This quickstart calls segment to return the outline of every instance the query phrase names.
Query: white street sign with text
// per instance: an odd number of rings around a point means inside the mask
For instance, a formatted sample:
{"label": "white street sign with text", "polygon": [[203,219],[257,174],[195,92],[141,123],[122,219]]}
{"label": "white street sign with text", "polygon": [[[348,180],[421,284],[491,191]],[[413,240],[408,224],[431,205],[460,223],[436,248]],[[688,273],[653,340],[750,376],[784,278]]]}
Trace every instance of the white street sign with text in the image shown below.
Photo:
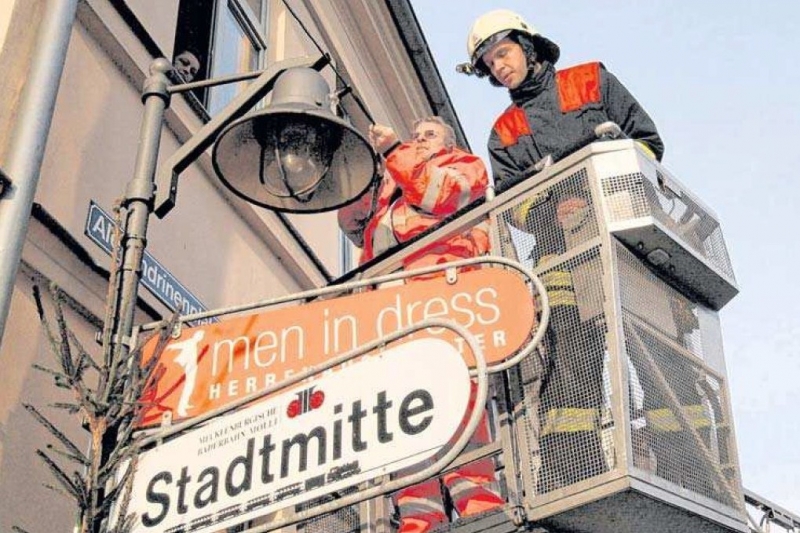
{"label": "white street sign with text", "polygon": [[130,510],[138,514],[134,532],[192,532],[215,531],[392,472],[432,457],[455,435],[468,407],[470,380],[467,366],[455,346],[445,341],[431,338],[411,341],[270,398],[217,419],[142,454],[135,475]]}

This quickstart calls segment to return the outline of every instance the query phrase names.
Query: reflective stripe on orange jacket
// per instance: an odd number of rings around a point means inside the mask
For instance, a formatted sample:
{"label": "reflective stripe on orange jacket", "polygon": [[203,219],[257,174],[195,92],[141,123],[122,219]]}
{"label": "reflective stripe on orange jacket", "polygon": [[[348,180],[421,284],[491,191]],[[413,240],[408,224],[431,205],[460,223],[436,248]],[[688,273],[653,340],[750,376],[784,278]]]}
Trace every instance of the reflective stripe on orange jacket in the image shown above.
{"label": "reflective stripe on orange jacket", "polygon": [[[352,241],[363,248],[361,263],[368,261],[393,246],[407,241],[439,223],[446,217],[484,195],[488,184],[488,177],[485,165],[479,157],[458,148],[444,150],[426,161],[418,161],[413,144],[404,143],[390,153],[386,161],[386,172],[381,183],[358,200],[339,211],[339,224]],[[485,254],[490,247],[486,224],[480,224],[470,230],[431,245],[407,259],[404,266],[410,268],[425,266]]]}

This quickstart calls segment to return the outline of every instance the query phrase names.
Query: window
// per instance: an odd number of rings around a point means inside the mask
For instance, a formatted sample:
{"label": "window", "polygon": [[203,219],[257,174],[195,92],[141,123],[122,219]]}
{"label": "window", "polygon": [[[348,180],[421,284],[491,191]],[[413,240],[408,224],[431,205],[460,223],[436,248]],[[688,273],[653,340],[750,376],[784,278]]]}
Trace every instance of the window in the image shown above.
{"label": "window", "polygon": [[[179,0],[173,60],[185,51],[191,52],[199,62],[193,82],[213,78],[264,69],[266,61],[266,51],[269,40],[267,33],[269,12],[267,7],[270,0]],[[197,101],[189,96],[189,103],[195,105],[197,113],[206,119],[219,113],[250,81],[197,90],[191,91]],[[339,238],[339,266],[342,273],[349,271],[357,261],[349,242],[343,234]],[[347,114],[343,106],[337,105],[333,112],[347,120]],[[336,78],[336,89],[341,90],[344,86],[343,80]],[[287,221],[299,233],[295,225]]]}
{"label": "window", "polygon": [[[197,58],[199,65],[194,81],[256,70],[262,68],[267,42],[266,36],[267,18],[266,0],[180,0],[174,48],[175,58],[187,50]],[[214,115],[228,103],[246,86],[245,82],[198,90],[193,93],[204,106],[209,115]]]}
{"label": "window", "polygon": [[354,262],[353,245],[345,234],[345,233],[340,230],[338,231],[339,241],[339,262],[340,274],[344,274],[351,270],[355,266]]}

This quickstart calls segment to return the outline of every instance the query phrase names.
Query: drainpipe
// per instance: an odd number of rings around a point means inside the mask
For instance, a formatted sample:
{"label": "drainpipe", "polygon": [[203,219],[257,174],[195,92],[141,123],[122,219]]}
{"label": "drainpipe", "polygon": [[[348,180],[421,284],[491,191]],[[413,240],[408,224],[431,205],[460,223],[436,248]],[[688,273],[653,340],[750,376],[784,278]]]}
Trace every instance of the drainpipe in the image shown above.
{"label": "drainpipe", "polygon": [[69,42],[79,0],[49,0],[46,4],[27,81],[22,91],[18,116],[11,136],[10,149],[4,170],[10,182],[0,199],[0,344],[3,337],[18,269],[26,236],[32,205],[39,179],[41,167]]}

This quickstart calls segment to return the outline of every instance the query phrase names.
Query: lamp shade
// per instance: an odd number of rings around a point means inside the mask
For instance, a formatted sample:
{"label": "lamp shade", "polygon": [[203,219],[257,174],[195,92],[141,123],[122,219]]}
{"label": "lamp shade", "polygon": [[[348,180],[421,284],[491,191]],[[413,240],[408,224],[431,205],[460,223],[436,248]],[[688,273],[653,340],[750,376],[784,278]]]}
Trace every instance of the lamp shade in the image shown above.
{"label": "lamp shade", "polygon": [[315,70],[307,68],[293,68],[282,73],[275,83],[272,102],[267,108],[247,115],[233,122],[222,131],[213,148],[212,161],[218,177],[233,192],[251,203],[278,211],[302,213],[322,212],[338,208],[360,196],[369,186],[377,169],[377,156],[364,136],[330,111],[329,87],[322,76]]}

